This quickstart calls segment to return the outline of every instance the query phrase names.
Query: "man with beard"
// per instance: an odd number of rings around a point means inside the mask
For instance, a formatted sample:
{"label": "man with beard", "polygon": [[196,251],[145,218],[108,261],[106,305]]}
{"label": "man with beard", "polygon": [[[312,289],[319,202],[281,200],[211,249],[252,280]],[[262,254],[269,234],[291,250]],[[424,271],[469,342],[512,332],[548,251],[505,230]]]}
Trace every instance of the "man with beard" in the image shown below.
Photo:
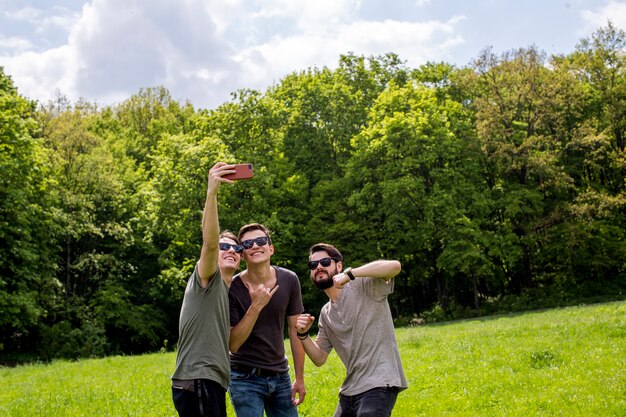
{"label": "man with beard", "polygon": [[408,388],[398,349],[392,318],[387,298],[394,290],[394,278],[401,270],[400,262],[393,260],[377,260],[355,268],[348,268],[342,272],[342,255],[332,244],[318,243],[310,248],[309,263],[310,277],[314,285],[325,292],[330,300],[320,311],[319,332],[315,342],[309,337],[308,332],[315,318],[308,314],[301,314],[296,322],[297,334],[309,358],[319,367],[325,363],[333,347],[346,368],[346,376],[340,389],[339,402],[333,417],[390,416],[399,391]]}
{"label": "man with beard", "polygon": [[199,259],[187,284],[180,313],[178,350],[175,371],[172,377],[172,396],[174,405],[180,417],[226,417],[226,392],[229,382],[229,338],[230,332],[228,292],[233,275],[239,269],[243,248],[234,234],[226,231],[220,234],[217,205],[217,193],[222,182],[231,183],[235,182],[223,176],[235,173],[234,166],[219,161],[209,170],[207,191],[202,221],[202,246]]}

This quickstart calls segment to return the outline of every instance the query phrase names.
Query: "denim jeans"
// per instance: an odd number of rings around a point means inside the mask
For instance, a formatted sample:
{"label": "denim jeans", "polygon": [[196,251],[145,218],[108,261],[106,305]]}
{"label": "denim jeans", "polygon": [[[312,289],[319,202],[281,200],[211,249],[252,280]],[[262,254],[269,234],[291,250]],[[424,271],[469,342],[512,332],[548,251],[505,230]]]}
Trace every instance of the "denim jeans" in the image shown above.
{"label": "denim jeans", "polygon": [[263,417],[264,410],[268,417],[298,417],[297,407],[291,403],[291,392],[292,386],[288,372],[268,377],[260,377],[249,373],[233,370],[231,370],[231,380],[229,388],[229,393],[231,401],[236,413],[237,417]]}
{"label": "denim jeans", "polygon": [[382,387],[380,388],[375,388],[353,396],[340,395],[340,399],[339,404],[334,414],[334,417],[390,417],[398,395],[398,389],[394,387],[386,388]]}

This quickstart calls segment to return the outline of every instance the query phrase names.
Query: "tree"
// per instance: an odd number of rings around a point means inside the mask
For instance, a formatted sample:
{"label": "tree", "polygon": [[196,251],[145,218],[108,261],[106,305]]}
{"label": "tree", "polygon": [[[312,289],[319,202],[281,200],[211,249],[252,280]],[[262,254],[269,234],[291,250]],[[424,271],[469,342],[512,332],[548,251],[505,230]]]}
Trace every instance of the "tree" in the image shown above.
{"label": "tree", "polygon": [[55,278],[56,258],[55,250],[57,229],[54,224],[48,193],[50,184],[42,142],[37,136],[38,126],[34,118],[35,104],[19,95],[11,79],[0,66],[0,242],[0,336],[0,352],[17,353],[33,340],[40,320],[46,316],[57,295],[58,283]]}
{"label": "tree", "polygon": [[417,83],[409,83],[403,87],[392,84],[380,96],[371,110],[368,125],[354,140],[355,154],[349,165],[348,176],[353,182],[349,203],[363,220],[359,224],[360,233],[351,237],[359,246],[358,251],[372,257],[372,252],[402,260],[406,270],[410,271],[409,284],[417,292],[420,286],[428,287],[433,284],[436,289],[438,303],[446,310],[449,305],[451,286],[455,270],[441,258],[445,251],[450,251],[451,237],[458,221],[471,216],[470,207],[476,197],[472,180],[477,174],[476,167],[461,162],[476,152],[472,149],[473,135],[467,113],[459,102],[452,100],[444,93]]}
{"label": "tree", "polygon": [[477,129],[486,161],[484,179],[492,194],[492,202],[490,221],[492,229],[499,238],[495,243],[504,246],[491,248],[491,252],[495,253],[502,272],[509,282],[509,290],[519,292],[534,285],[533,256],[537,251],[539,235],[550,222],[544,224],[543,219],[557,216],[560,209],[558,202],[571,188],[573,182],[559,163],[560,137],[553,135],[559,116],[559,84],[554,74],[545,65],[545,55],[532,47],[509,52],[498,57],[486,49],[475,62],[476,75],[470,83],[476,94],[471,106],[476,110]]}

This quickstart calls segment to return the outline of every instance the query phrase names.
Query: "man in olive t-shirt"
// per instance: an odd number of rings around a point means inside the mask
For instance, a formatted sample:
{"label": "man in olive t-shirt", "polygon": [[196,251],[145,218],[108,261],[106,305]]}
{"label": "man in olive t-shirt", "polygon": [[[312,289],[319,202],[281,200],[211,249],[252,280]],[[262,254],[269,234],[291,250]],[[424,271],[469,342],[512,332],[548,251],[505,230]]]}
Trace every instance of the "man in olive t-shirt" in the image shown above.
{"label": "man in olive t-shirt", "polygon": [[220,235],[217,208],[217,193],[221,182],[233,183],[223,175],[235,173],[233,165],[218,162],[209,170],[207,193],[203,214],[202,227],[203,242],[200,257],[187,284],[180,314],[178,350],[176,362],[176,368],[172,377],[172,392],[173,402],[180,417],[226,417],[226,392],[229,382],[229,356],[228,347],[230,332],[228,292],[233,275],[239,268],[243,249],[239,244],[238,239],[233,233],[225,232]]}

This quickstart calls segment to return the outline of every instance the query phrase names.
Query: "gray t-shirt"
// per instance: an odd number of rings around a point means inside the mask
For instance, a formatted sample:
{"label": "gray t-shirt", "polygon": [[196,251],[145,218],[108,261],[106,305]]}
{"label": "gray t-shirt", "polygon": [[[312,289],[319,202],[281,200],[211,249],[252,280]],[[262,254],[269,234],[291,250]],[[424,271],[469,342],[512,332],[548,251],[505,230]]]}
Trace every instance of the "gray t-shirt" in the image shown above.
{"label": "gray t-shirt", "polygon": [[217,382],[226,389],[229,383],[229,345],[230,329],[229,322],[228,287],[222,278],[218,268],[205,290],[201,287],[196,265],[187,285],[180,313],[178,351],[175,371],[172,378],[185,380],[196,379],[209,379]]}
{"label": "gray t-shirt", "polygon": [[[279,267],[273,267],[276,272],[276,284],[280,286],[268,303],[261,311],[249,336],[237,352],[231,354],[231,365],[243,365],[278,372],[286,372],[289,368],[288,360],[285,355],[284,344],[284,328],[287,317],[301,314],[304,310],[302,302],[300,284],[297,274],[287,269]],[[251,304],[249,293],[239,275],[235,275],[232,281],[229,294],[230,304],[230,322],[233,327],[243,318]]]}
{"label": "gray t-shirt", "polygon": [[346,395],[356,395],[377,387],[396,387],[403,390],[408,386],[400,358],[390,308],[386,297],[393,292],[394,283],[393,279],[387,281],[376,278],[358,278],[344,285],[335,303],[329,302],[321,309],[319,321],[319,331],[316,341],[319,347],[328,353],[334,348],[346,368],[346,376],[339,393]]}

